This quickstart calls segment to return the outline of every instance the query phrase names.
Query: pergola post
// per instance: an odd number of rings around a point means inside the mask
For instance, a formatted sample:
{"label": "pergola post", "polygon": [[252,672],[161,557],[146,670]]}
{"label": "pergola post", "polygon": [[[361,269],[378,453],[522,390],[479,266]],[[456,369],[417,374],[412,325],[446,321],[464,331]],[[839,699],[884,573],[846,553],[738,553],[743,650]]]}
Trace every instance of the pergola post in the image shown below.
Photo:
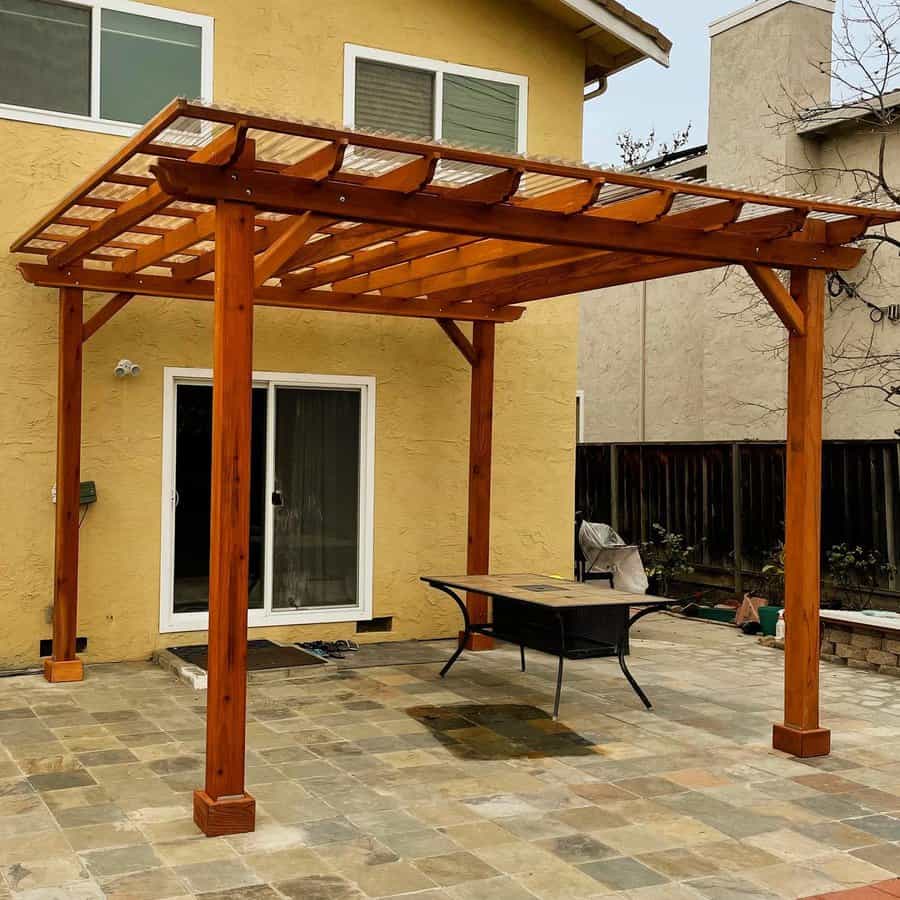
{"label": "pergola post", "polygon": [[789,374],[788,383],[785,566],[785,682],[784,723],[774,725],[773,746],[777,749],[803,758],[827,755],[830,751],[830,731],[819,726],[820,577],[821,505],[825,273],[818,269],[803,269],[792,272],[791,293],[804,316],[805,328],[802,334],[792,331],[789,337]]}
{"label": "pergola post", "polygon": [[[472,367],[470,415],[468,513],[467,574],[474,575],[489,574],[490,554],[491,478],[495,339],[495,322],[477,321],[473,326],[474,359]],[[484,595],[468,593],[466,601],[471,622],[476,625],[488,622],[488,600]],[[474,635],[469,639],[468,650],[488,650],[494,647],[493,639],[482,635]]]}
{"label": "pergola post", "polygon": [[254,208],[247,204],[220,200],[216,213],[212,446],[207,718],[205,788],[194,792],[194,821],[207,836],[251,832],[255,824],[255,800],[245,792],[246,678],[251,429],[254,242]]}
{"label": "pergola post", "polygon": [[76,655],[79,538],[81,427],[82,423],[82,338],[83,292],[80,288],[63,287],[59,291],[57,452],[56,469],[56,503],[52,657],[44,661],[44,677],[51,682],[70,682],[83,680],[83,665]]}

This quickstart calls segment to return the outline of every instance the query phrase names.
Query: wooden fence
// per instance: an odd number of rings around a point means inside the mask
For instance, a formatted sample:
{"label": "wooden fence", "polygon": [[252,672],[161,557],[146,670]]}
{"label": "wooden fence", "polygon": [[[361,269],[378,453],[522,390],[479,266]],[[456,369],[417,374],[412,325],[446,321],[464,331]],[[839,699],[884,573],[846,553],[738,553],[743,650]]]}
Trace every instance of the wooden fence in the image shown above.
{"label": "wooden fence", "polygon": [[[609,522],[628,542],[637,543],[649,539],[654,522],[683,535],[695,548],[693,561],[700,575],[730,576],[736,591],[743,591],[745,578],[758,573],[784,534],[785,476],[785,448],[783,443],[744,442],[740,443],[582,444],[577,447],[576,508],[589,521]],[[823,550],[840,543],[877,549],[885,561],[898,565],[900,549],[900,441],[826,441],[823,453]],[[900,597],[900,582],[897,577],[885,578],[881,588]]]}

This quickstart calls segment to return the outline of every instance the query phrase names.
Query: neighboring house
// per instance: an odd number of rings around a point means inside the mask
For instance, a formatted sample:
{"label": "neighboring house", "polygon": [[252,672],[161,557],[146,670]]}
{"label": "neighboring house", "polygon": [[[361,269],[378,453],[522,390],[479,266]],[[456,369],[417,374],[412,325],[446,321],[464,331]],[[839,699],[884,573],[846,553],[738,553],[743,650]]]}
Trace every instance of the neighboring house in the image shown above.
{"label": "neighboring house", "polygon": [[[0,160],[4,160],[0,229],[3,247],[112,154],[135,128],[176,95],[503,149],[573,158],[580,157],[582,99],[625,66],[650,58],[665,65],[670,44],[657,30],[611,0],[446,0],[331,3],[273,0],[252,4],[199,0],[152,6],[120,0],[0,0]],[[357,628],[409,639],[449,635],[459,629],[453,609],[430,598],[418,575],[465,569],[469,371],[434,322],[266,309],[255,313],[250,636],[294,640],[353,636]],[[205,641],[209,539],[211,309],[138,298],[85,346],[83,480],[96,482],[97,501],[82,510],[79,622],[87,661],[144,658],[157,647]],[[48,637],[52,591],[57,293],[25,289],[8,254],[0,262],[0,314],[3,330],[0,468],[4,474],[4,529],[0,544],[0,607],[5,621],[0,667],[35,664],[41,637]],[[537,305],[524,324],[498,335],[492,561],[498,569],[570,570],[574,438],[559,440],[575,388],[577,305]],[[303,496],[304,521],[278,514],[287,492]],[[104,216],[104,200],[71,210],[72,223]]]}
{"label": "neighboring house", "polygon": [[[731,275],[723,286],[721,273],[675,277],[582,296],[578,388],[582,392],[585,442],[784,440],[785,355],[764,352],[783,343],[784,331],[773,312],[761,324],[744,315],[741,342],[735,343],[735,314],[748,304],[747,282]],[[871,167],[877,164],[878,136],[851,119],[841,124],[836,116],[792,130],[778,129],[769,105],[784,109],[788,95],[803,103],[810,97],[822,104],[830,95],[830,78],[812,66],[830,48],[834,3],[829,0],[765,0],[736,11],[712,24],[708,146],[642,167],[656,175],[707,178],[714,183],[807,191],[818,195],[853,196],[858,188],[851,177],[836,179],[831,171],[814,177],[786,175],[791,169]],[[852,391],[828,403],[825,418],[825,439],[890,439],[900,424],[900,411],[874,392]],[[855,301],[835,305],[827,323],[829,343],[865,340],[872,331],[868,311]],[[878,263],[884,280],[870,279],[865,290],[867,298],[882,306],[896,302],[900,272],[895,253],[882,252]],[[884,347],[900,346],[900,325],[884,321],[877,336]],[[900,177],[896,163],[900,134],[891,137],[888,172]]]}
{"label": "neighboring house", "polygon": [[[587,448],[580,457],[585,485],[591,471],[616,488],[591,502],[581,492],[578,504],[593,507],[594,516],[609,516],[629,541],[645,539],[653,522],[662,522],[697,546],[696,561],[714,581],[742,561],[744,570],[757,572],[784,533],[783,452],[780,447],[735,442],[784,442],[787,378],[786,331],[765,304],[746,312],[759,296],[743,272],[732,271],[723,283],[722,272],[687,275],[586,294],[581,298],[578,392],[580,443],[618,446]],[[658,176],[708,179],[711,183],[787,189],[828,196],[854,196],[858,188],[852,176],[836,174],[839,169],[877,166],[879,136],[852,116],[833,115],[792,128],[779,127],[771,108],[787,110],[789,97],[802,104],[828,104],[832,79],[813,65],[830,52],[835,4],[829,0],[761,0],[712,23],[708,146],[685,150],[640,167]],[[825,447],[824,547],[845,541],[879,549],[884,558],[896,563],[900,557],[900,503],[897,498],[900,452],[894,437],[900,422],[900,410],[875,391],[851,390],[827,402],[824,425]],[[866,343],[874,329],[867,310],[858,300],[830,301],[826,326],[826,354],[837,344]],[[878,256],[878,277],[869,278],[862,293],[882,308],[898,302],[900,267],[896,252],[886,247]],[[900,324],[885,320],[875,328],[876,346],[896,352],[900,346]],[[889,137],[888,175],[899,179],[900,133]],[[892,578],[883,585],[896,590],[899,582]]]}

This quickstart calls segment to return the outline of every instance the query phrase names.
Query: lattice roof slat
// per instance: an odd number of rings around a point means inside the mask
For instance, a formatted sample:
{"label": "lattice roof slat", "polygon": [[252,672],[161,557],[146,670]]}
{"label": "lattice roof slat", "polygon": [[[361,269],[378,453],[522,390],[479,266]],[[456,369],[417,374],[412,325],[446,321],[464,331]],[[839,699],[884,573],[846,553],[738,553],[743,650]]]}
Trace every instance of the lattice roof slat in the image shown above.
{"label": "lattice roof slat", "polygon": [[620,283],[731,264],[846,269],[858,263],[862,250],[846,246],[870,228],[900,220],[900,210],[885,201],[865,204],[790,193],[764,194],[747,188],[711,184],[692,178],[664,179],[557,160],[510,155],[375,132],[365,132],[177,100],[162,111],[104,166],[12,245],[38,261],[21,265],[24,277],[38,284],[204,299],[210,296],[216,254],[215,205],[221,198],[254,204],[259,304],[508,320],[522,314],[516,303]]}

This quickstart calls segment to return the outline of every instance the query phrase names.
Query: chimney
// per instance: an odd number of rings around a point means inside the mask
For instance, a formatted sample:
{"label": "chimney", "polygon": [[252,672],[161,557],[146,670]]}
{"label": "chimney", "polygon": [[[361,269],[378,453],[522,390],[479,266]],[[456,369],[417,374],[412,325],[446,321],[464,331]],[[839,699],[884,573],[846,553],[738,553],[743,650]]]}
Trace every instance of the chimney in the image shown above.
{"label": "chimney", "polygon": [[[787,174],[791,167],[806,168],[815,162],[816,146],[796,136],[790,127],[779,127],[770,107],[787,111],[791,98],[805,107],[828,102],[831,94],[830,68],[834,4],[833,0],[760,0],[713,22],[709,28],[711,42],[709,124],[710,181],[746,184],[762,188],[805,189],[804,180]],[[822,62],[826,63],[825,74],[816,67]]]}

